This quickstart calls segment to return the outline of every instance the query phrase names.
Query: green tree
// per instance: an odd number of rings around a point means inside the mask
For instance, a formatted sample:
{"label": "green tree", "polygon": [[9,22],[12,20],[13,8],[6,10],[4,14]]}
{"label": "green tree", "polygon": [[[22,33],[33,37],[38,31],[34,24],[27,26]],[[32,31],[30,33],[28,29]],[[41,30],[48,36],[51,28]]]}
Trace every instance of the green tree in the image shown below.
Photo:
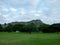
{"label": "green tree", "polygon": [[12,32],[13,30],[13,25],[12,24],[8,24],[5,28],[5,32]]}
{"label": "green tree", "polygon": [[44,24],[40,26],[39,29],[41,32],[45,33],[49,33],[49,30],[48,29],[50,25]]}
{"label": "green tree", "polygon": [[23,26],[25,25],[21,24],[16,24],[12,27],[15,29],[12,30],[16,31],[20,31],[23,30]]}
{"label": "green tree", "polygon": [[58,33],[59,31],[60,33],[60,23],[55,23],[57,24],[52,24],[50,27],[51,30]]}
{"label": "green tree", "polygon": [[3,30],[3,28],[1,24],[0,25],[0,32],[4,31]]}

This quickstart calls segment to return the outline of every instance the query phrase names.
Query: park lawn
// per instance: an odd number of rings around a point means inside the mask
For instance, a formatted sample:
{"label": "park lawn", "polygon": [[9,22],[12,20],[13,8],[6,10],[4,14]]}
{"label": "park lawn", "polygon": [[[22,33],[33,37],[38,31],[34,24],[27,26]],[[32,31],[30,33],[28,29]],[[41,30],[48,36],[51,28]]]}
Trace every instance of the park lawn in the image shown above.
{"label": "park lawn", "polygon": [[0,45],[60,45],[60,34],[52,33],[30,33],[32,34],[26,33],[18,33],[10,32],[12,33],[4,32],[0,32]]}

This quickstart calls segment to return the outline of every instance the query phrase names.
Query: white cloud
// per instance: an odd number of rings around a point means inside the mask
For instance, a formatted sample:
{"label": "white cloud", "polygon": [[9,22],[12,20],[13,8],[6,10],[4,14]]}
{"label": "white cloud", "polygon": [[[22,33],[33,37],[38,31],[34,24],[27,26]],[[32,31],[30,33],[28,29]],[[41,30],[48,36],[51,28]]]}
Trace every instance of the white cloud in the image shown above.
{"label": "white cloud", "polygon": [[47,3],[54,3],[58,1],[56,0],[45,0],[49,2]]}
{"label": "white cloud", "polygon": [[10,9],[12,12],[16,12],[18,10],[16,9],[11,7]]}
{"label": "white cloud", "polygon": [[7,12],[8,12],[8,9],[6,8],[2,8],[2,11]]}
{"label": "white cloud", "polygon": [[10,15],[16,15],[18,10],[19,9],[17,9],[13,7],[8,8],[10,9]]}
{"label": "white cloud", "polygon": [[7,8],[3,7],[1,9],[0,7],[0,11],[3,13],[1,14],[7,14],[9,10]]}
{"label": "white cloud", "polygon": [[39,14],[43,12],[42,10],[37,10],[39,11],[33,10],[31,10],[30,9],[29,14]]}
{"label": "white cloud", "polygon": [[19,7],[18,12],[20,15],[25,15],[26,14],[26,10],[24,8],[20,8]]}
{"label": "white cloud", "polygon": [[43,13],[42,12],[41,10],[35,11],[31,10],[33,11],[29,12],[35,16],[39,16]]}
{"label": "white cloud", "polygon": [[34,16],[40,16],[40,14],[39,13],[35,13]]}

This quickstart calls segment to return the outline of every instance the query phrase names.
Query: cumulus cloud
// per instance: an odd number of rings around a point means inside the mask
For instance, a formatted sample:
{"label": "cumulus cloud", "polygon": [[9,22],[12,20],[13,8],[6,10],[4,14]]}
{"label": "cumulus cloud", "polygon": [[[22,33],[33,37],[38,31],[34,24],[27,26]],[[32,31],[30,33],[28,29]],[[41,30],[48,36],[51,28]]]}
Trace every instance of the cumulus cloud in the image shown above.
{"label": "cumulus cloud", "polygon": [[12,12],[16,12],[17,10],[17,9],[10,7],[10,9]]}
{"label": "cumulus cloud", "polygon": [[1,9],[0,7],[0,11],[4,14],[7,14],[9,10],[6,8],[2,7]]}
{"label": "cumulus cloud", "polygon": [[9,8],[10,13],[8,14],[15,15],[16,15],[18,10],[16,8],[12,7]]}
{"label": "cumulus cloud", "polygon": [[19,14],[22,15],[26,15],[26,10],[23,8],[19,8],[18,11]]}
{"label": "cumulus cloud", "polygon": [[[0,13],[1,17],[0,15],[1,20],[0,21],[2,20],[7,20],[5,22],[19,21],[25,21],[35,19],[40,19],[44,22],[49,24],[56,23],[60,22],[60,15],[59,17],[60,13],[60,1],[58,0],[6,0],[8,1],[4,0],[0,0],[0,11],[1,15]],[[3,21],[3,22],[4,22],[5,21]]]}

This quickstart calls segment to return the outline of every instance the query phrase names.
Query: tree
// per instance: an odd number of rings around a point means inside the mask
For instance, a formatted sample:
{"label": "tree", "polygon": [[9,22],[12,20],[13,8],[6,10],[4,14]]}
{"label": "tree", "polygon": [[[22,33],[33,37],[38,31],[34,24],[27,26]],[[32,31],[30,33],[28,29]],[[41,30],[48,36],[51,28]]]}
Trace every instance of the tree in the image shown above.
{"label": "tree", "polygon": [[39,29],[41,32],[45,33],[49,33],[50,31],[48,29],[50,25],[44,24],[40,26]]}
{"label": "tree", "polygon": [[36,27],[33,23],[29,23],[29,24],[23,26],[23,30],[22,28],[21,32],[29,32],[27,33],[35,32],[36,31]]}
{"label": "tree", "polygon": [[58,33],[59,31],[60,33],[60,23],[56,23],[58,24],[52,24],[50,27],[51,31],[52,29],[53,31]]}
{"label": "tree", "polygon": [[0,25],[0,32],[4,31],[3,30],[3,28],[1,24]]}
{"label": "tree", "polygon": [[17,31],[22,31],[23,29],[24,24],[16,24],[12,27],[15,29],[12,30]]}
{"label": "tree", "polygon": [[12,32],[13,30],[13,25],[12,24],[8,24],[5,28],[5,30],[3,31],[8,32]]}

